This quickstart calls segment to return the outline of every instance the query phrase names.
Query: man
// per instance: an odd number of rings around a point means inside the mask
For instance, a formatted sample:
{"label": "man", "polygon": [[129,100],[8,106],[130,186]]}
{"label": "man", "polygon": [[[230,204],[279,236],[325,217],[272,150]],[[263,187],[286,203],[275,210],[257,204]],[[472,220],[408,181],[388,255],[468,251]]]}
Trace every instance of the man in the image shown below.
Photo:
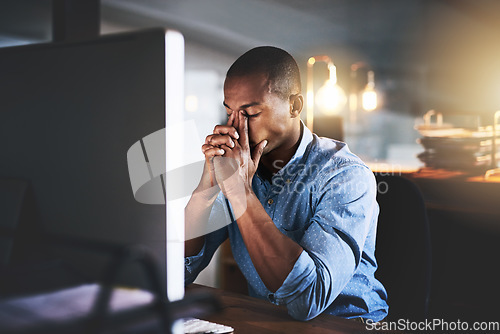
{"label": "man", "polygon": [[299,117],[303,106],[299,69],[293,57],[283,50],[272,47],[257,47],[242,55],[228,70],[224,86],[224,103],[228,116],[228,124],[215,126],[214,133],[206,137],[202,150],[206,158],[205,167],[200,183],[186,208],[187,235],[196,226],[229,219],[228,225],[214,232],[186,241],[186,284],[191,283],[210,260],[217,247],[229,236],[234,257],[247,280],[250,295],[286,306],[290,315],[298,320],[309,320],[324,312],[348,318],[361,318],[380,322],[388,313],[385,288],[373,277],[377,266],[374,254],[378,206],[375,199],[376,186],[373,174],[347,147],[344,143],[314,135],[304,126]]}

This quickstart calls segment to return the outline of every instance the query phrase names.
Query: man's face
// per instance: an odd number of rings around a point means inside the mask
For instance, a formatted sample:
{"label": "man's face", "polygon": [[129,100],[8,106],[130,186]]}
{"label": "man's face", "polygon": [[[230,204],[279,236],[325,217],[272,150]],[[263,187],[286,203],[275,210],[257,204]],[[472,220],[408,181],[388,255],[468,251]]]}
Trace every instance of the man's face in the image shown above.
{"label": "man's face", "polygon": [[234,112],[241,112],[248,117],[249,141],[251,149],[265,138],[269,142],[264,150],[264,154],[278,148],[282,145],[286,144],[292,129],[296,125],[294,119],[291,114],[291,105],[288,100],[284,100],[276,94],[271,92],[267,78],[264,74],[254,74],[247,76],[241,76],[226,78],[224,85],[224,105],[229,116]]}

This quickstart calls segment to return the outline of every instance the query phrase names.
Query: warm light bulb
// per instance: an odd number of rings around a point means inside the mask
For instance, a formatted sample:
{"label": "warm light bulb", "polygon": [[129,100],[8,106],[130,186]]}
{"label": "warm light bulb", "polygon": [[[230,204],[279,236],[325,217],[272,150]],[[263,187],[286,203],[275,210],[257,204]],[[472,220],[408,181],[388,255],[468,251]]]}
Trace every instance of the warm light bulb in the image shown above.
{"label": "warm light bulb", "polygon": [[375,87],[374,78],[374,72],[372,71],[368,71],[368,82],[362,94],[362,106],[365,111],[372,111],[376,109],[377,107],[377,94],[374,88]]}
{"label": "warm light bulb", "polygon": [[376,109],[377,107],[377,95],[376,91],[372,88],[371,87],[367,87],[363,92],[362,97],[362,106],[365,111],[372,111]]}
{"label": "warm light bulb", "polygon": [[346,95],[343,89],[331,80],[327,80],[323,86],[317,92],[315,100],[318,107],[322,112],[328,115],[334,115],[339,113],[342,108],[343,108],[347,101]]}

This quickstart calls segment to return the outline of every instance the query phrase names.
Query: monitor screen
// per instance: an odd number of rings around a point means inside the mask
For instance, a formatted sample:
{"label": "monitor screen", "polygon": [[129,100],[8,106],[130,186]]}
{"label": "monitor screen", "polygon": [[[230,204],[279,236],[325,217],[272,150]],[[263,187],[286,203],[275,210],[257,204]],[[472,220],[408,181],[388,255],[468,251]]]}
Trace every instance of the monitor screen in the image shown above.
{"label": "monitor screen", "polygon": [[[166,124],[182,120],[183,102],[184,45],[181,33],[159,29],[105,36],[88,41],[40,44],[0,49],[0,177],[28,180],[33,190],[40,223],[48,233],[113,243],[145,246],[153,254],[163,276],[161,282],[166,282],[167,262],[169,267],[169,287],[164,286],[171,299],[183,298],[183,235],[174,237],[166,256],[167,215],[173,225],[183,226],[183,208],[166,208],[165,198],[158,203],[146,203],[136,200],[126,154],[134,144],[153,133],[165,133]],[[92,275],[97,275],[108,261],[97,254],[69,249],[60,250],[60,257]],[[124,283],[142,284],[144,280],[138,270],[125,268]],[[166,166],[165,155],[160,155],[159,170],[164,174]],[[180,149],[175,146],[170,152],[167,142],[166,159]],[[168,185],[163,175],[159,180]]]}

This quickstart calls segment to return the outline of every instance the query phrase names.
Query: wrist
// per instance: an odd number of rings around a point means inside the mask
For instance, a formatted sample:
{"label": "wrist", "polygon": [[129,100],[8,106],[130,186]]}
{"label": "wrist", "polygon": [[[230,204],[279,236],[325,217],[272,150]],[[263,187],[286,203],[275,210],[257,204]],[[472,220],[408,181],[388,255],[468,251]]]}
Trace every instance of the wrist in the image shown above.
{"label": "wrist", "polygon": [[225,180],[220,183],[224,196],[228,199],[231,204],[233,210],[234,218],[239,219],[243,215],[247,208],[247,188],[239,174],[235,173]]}
{"label": "wrist", "polygon": [[220,191],[220,189],[218,185],[212,186],[200,184],[192,193],[192,197],[197,199],[203,201],[211,202],[215,200]]}

